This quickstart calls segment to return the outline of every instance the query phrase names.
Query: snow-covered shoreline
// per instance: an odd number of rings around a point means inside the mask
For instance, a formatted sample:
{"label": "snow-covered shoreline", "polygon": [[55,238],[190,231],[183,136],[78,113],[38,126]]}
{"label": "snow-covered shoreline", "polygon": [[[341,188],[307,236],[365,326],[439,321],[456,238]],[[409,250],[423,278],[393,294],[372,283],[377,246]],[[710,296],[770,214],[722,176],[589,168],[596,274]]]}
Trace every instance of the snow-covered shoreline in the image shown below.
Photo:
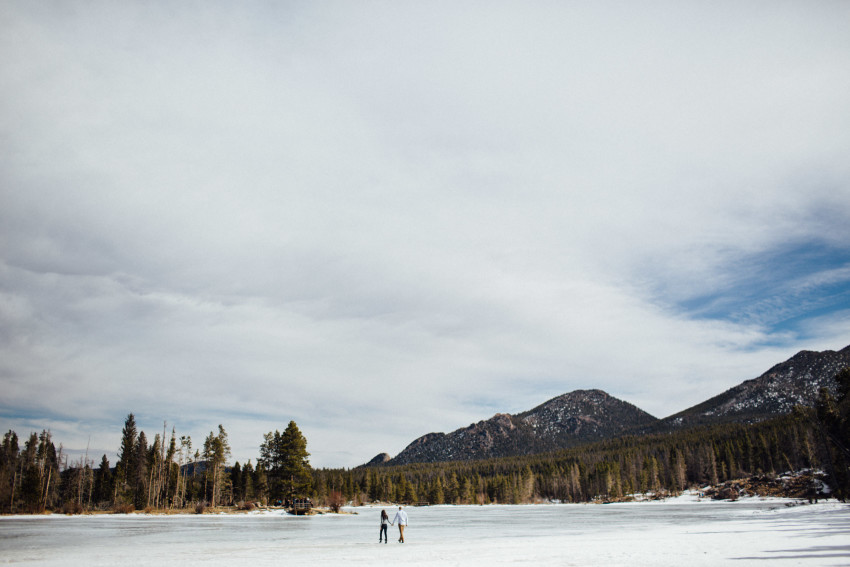
{"label": "snow-covered shoreline", "polygon": [[[539,507],[632,506],[686,505],[705,505],[759,503],[769,503],[787,507],[798,506],[836,504],[840,506],[846,505],[834,499],[821,499],[815,503],[811,503],[804,499],[784,497],[760,496],[743,496],[735,500],[719,500],[704,496],[702,490],[688,490],[678,495],[659,498],[654,498],[643,495],[639,495],[632,500],[609,502],[585,502],[579,503],[545,502],[514,504],[491,503],[487,504],[448,504],[430,505],[426,508],[469,508],[474,509],[504,507]],[[37,514],[8,514],[0,515],[0,521],[17,518],[47,518],[51,517],[78,518],[101,516],[156,517],[194,517],[223,516],[248,517],[253,516],[273,516],[286,515],[285,509],[277,508],[260,508],[249,511],[234,511],[228,510],[208,511],[203,514],[198,514],[192,511],[157,511],[149,512],[139,511],[126,514],[118,514],[108,511],[70,515],[59,512],[48,512]],[[346,505],[341,508],[341,514],[323,510],[320,515],[350,515],[366,510],[398,507],[399,503],[380,502],[358,505]],[[415,509],[423,506],[409,506]]]}
{"label": "snow-covered shoreline", "polygon": [[728,563],[745,565],[850,565],[850,505],[832,500],[811,505],[797,500],[753,497],[734,502],[700,499],[696,493],[661,501],[590,504],[492,505],[443,505],[409,508],[410,520],[403,545],[396,542],[391,527],[389,544],[377,544],[380,509],[391,505],[363,506],[345,509],[349,514],[294,517],[280,510],[258,511],[242,514],[179,514],[175,515],[133,514],[10,516],[0,519],[0,563],[65,567],[114,565],[131,559],[135,566],[196,565],[211,567],[241,565],[278,565],[294,561],[312,565],[403,563],[407,565],[493,565],[523,563],[570,565],[638,566],[643,565],[707,566]]}

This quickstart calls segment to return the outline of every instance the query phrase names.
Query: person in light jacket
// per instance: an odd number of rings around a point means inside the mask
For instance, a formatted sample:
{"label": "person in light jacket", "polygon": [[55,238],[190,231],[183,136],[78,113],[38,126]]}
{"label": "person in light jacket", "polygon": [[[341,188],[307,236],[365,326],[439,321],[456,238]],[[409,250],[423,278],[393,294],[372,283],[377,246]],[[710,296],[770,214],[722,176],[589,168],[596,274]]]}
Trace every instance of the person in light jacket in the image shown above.
{"label": "person in light jacket", "polygon": [[381,521],[379,535],[379,543],[381,543],[383,538],[384,544],[388,543],[388,538],[387,533],[389,521],[388,515],[386,511],[382,509],[381,514]]}
{"label": "person in light jacket", "polygon": [[408,522],[408,517],[406,513],[400,505],[398,511],[396,514],[392,523],[395,525],[395,523],[398,523],[400,537],[398,541],[401,543],[404,543],[404,529]]}

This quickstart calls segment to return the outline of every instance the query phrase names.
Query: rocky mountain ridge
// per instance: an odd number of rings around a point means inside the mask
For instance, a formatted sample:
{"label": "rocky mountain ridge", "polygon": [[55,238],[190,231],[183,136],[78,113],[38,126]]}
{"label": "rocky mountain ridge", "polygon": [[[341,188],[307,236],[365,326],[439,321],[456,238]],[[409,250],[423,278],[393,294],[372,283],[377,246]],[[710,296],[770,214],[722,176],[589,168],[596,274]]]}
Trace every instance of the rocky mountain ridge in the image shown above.
{"label": "rocky mountain ridge", "polygon": [[797,405],[811,406],[816,400],[821,387],[835,389],[832,379],[842,367],[850,366],[850,345],[839,351],[801,351],[786,361],[776,365],[757,378],[746,381],[702,403],[666,418],[659,420],[646,412],[601,390],[578,390],[558,396],[528,411],[513,415],[502,413],[449,433],[429,433],[415,440],[393,459],[382,453],[370,461],[367,466],[390,465],[457,460],[474,460],[537,453],[572,447],[626,434],[645,434],[726,422],[753,422],[788,413]]}
{"label": "rocky mountain ridge", "polygon": [[514,415],[501,413],[450,433],[430,433],[415,440],[398,455],[386,463],[391,465],[452,460],[472,460],[513,455],[531,454],[565,448],[600,440],[621,434],[630,429],[654,424],[658,419],[628,403],[613,397],[600,390],[578,390],[554,398],[529,411]]}
{"label": "rocky mountain ridge", "polygon": [[836,385],[832,379],[843,367],[850,366],[850,345],[839,351],[801,351],[789,359],[774,366],[757,378],[746,381],[704,402],[661,420],[659,426],[664,429],[674,429],[726,422],[753,422],[780,415],[790,413],[796,405],[810,406],[814,404],[821,388],[825,387],[835,393]]}

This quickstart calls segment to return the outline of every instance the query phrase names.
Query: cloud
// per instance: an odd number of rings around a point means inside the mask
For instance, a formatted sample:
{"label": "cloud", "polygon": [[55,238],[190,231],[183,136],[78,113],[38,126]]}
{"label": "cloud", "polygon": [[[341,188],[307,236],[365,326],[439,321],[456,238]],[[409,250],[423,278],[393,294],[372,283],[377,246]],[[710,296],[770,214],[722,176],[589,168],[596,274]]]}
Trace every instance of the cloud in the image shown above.
{"label": "cloud", "polygon": [[304,429],[316,464],[355,466],[381,451],[396,453],[421,433],[457,428],[500,411],[522,411],[574,388],[600,387],[661,417],[757,375],[798,350],[846,347],[850,118],[846,9],[835,4],[760,6],[644,5],[465,4],[271,5],[100,5],[5,3],[0,21],[0,137],[6,149],[0,169],[0,373],[4,391],[0,423],[20,430],[44,422],[78,450],[91,433],[103,451],[115,451],[123,419],[132,410],[150,436],[166,421],[199,440],[221,422],[230,433],[236,459],[255,458],[262,434],[295,420]]}

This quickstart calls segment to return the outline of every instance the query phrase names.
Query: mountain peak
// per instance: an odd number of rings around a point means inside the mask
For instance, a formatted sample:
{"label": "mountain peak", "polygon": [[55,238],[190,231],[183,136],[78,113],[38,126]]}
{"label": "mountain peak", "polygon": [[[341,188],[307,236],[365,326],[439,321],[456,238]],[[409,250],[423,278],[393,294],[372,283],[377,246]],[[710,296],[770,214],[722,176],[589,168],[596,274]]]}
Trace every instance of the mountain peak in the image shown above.
{"label": "mountain peak", "polygon": [[556,397],[526,412],[515,415],[501,413],[450,433],[430,433],[415,440],[388,464],[457,460],[470,460],[536,453],[564,448],[613,436],[632,428],[650,425],[658,420],[649,414],[598,389],[573,391]]}
{"label": "mountain peak", "polygon": [[646,412],[599,389],[577,390],[561,395],[517,416],[534,429],[539,437],[544,439],[555,448],[563,448],[585,442],[607,438],[620,434],[629,429],[653,424],[657,419]]}

